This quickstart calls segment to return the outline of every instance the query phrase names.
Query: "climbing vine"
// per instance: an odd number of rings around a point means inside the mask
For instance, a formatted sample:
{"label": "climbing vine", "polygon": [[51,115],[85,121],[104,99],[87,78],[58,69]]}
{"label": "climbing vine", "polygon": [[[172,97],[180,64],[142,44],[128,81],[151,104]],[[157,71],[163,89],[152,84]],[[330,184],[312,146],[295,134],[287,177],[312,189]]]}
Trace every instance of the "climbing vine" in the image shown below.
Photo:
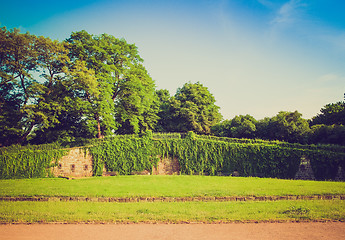
{"label": "climbing vine", "polygon": [[[100,141],[92,141],[93,145],[85,146],[84,151],[88,150],[93,158],[93,175],[98,176],[103,174],[104,167],[107,171],[114,172],[120,175],[127,175],[143,171],[152,171],[153,166],[157,166],[159,159],[167,157],[176,157],[180,163],[181,174],[221,175],[229,175],[236,171],[242,176],[253,176],[283,178],[288,179],[294,177],[299,168],[300,160],[303,156],[310,160],[316,179],[320,180],[329,179],[334,179],[340,165],[345,170],[345,147],[330,145],[308,145],[294,144],[276,141],[271,141],[244,139],[221,138],[197,135],[192,132],[185,134],[154,134],[149,131],[141,135],[126,135],[110,137]],[[29,146],[24,147],[16,146],[0,149],[0,178],[22,178],[45,177],[49,176],[51,167],[57,164],[57,160],[61,158],[68,151],[63,149],[60,145],[48,144],[49,145]]]}
{"label": "climbing vine", "polygon": [[153,135],[151,133],[141,138],[137,136],[114,138],[112,140],[91,148],[91,152],[94,156],[95,161],[94,172],[96,176],[102,173],[103,165],[105,165],[108,171],[115,171],[121,174],[129,174],[134,171],[141,171],[146,170],[151,171],[153,166],[157,163],[159,157],[163,158],[169,156],[178,158],[182,174],[190,174],[213,175],[222,174],[229,175],[235,171],[239,172],[240,176],[255,176],[285,178],[293,178],[298,170],[301,157],[304,156],[311,160],[317,179],[331,179],[335,177],[335,172],[338,166],[345,163],[345,154],[342,148],[328,145],[319,145],[321,146],[293,144],[275,141],[270,141],[256,140],[252,141],[210,137],[200,136],[190,132],[182,137],[178,134],[168,135]]}
{"label": "climbing vine", "polygon": [[6,148],[1,148],[0,155],[0,179],[23,178],[33,178],[50,177],[52,176],[50,168],[57,165],[57,161],[68,152],[63,149],[58,149],[60,146],[56,144],[46,144],[44,145],[34,145],[22,147],[23,146],[13,146]]}
{"label": "climbing vine", "polygon": [[93,166],[93,173],[96,177],[102,175],[103,171],[103,167],[104,165],[107,171],[116,172],[121,175],[128,175],[134,172],[138,172],[146,170],[151,171],[153,166],[158,162],[158,158],[152,154],[153,147],[152,132],[148,132],[141,137],[134,135],[121,136],[112,138],[97,145],[90,147],[89,150],[94,159]]}

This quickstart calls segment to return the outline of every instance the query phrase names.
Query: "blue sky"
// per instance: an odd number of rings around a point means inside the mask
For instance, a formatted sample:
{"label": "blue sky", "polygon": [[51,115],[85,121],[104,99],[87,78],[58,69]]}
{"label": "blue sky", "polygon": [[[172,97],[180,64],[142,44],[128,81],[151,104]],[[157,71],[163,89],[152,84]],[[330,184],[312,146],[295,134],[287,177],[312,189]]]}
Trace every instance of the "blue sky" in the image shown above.
{"label": "blue sky", "polygon": [[230,119],[237,115],[249,114],[258,119],[275,116],[279,111],[299,111],[306,118],[310,118],[318,114],[320,109],[326,104],[343,100],[345,89],[345,1],[341,0],[194,0],[183,0],[167,1],[149,0],[145,1],[133,0],[113,1],[109,0],[45,1],[8,1],[0,0],[0,25],[9,28],[19,28],[24,32],[28,31],[33,34],[46,36],[53,39],[64,40],[74,31],[85,30],[93,34],[107,33],[136,44],[146,67],[159,89],[168,89],[172,95],[187,82],[200,82],[206,86],[215,97],[224,119]]}

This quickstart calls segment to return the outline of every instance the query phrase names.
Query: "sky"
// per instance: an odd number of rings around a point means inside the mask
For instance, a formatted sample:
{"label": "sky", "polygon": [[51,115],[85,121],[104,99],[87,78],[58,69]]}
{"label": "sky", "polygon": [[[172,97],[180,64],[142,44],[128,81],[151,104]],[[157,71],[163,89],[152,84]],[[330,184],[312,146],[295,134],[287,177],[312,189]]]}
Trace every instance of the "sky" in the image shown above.
{"label": "sky", "polygon": [[188,82],[194,83],[199,82],[208,88],[215,98],[224,119],[231,119],[237,115],[250,115],[258,120],[274,116],[281,111],[299,111],[303,118],[309,119],[319,114],[321,108],[328,104],[344,100],[345,84],[345,0],[174,0],[170,1],[158,0],[68,0],[50,1],[0,0],[0,26],[10,29],[19,27],[21,31],[62,41],[69,37],[72,32],[83,30],[95,35],[107,33],[137,46],[146,68],[155,82],[158,89],[168,89],[171,95],[175,94],[177,89]]}

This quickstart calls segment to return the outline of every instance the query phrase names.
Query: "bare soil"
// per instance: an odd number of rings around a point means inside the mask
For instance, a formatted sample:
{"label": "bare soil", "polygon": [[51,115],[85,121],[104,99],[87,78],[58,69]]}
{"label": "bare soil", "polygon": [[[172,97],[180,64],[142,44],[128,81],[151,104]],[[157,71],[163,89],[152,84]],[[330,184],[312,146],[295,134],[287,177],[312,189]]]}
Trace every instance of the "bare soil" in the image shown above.
{"label": "bare soil", "polygon": [[137,197],[133,198],[121,197],[62,197],[36,197],[38,196],[30,197],[6,197],[0,196],[0,201],[61,201],[65,202],[68,201],[72,201],[105,202],[173,202],[202,201],[261,201],[267,201],[290,200],[331,200],[336,199],[341,200],[345,200],[345,194],[339,194],[337,195],[300,195],[278,196],[230,196],[214,197],[210,196],[192,197]]}
{"label": "bare soil", "polygon": [[62,240],[71,239],[75,240],[114,239],[124,239],[129,240],[138,239],[142,240],[147,239],[160,239],[164,240],[175,239],[195,239],[199,240],[208,239],[215,239],[220,240],[224,239],[241,240],[257,239],[264,240],[299,240],[308,239],[319,240],[323,239],[332,240],[341,240],[345,239],[345,223],[341,222],[320,223],[316,222],[308,223],[255,223],[239,224],[235,223],[229,224],[127,224],[36,224],[26,225],[22,224],[14,225],[0,225],[0,237],[2,240],[23,239],[27,240],[34,239],[41,239]]}

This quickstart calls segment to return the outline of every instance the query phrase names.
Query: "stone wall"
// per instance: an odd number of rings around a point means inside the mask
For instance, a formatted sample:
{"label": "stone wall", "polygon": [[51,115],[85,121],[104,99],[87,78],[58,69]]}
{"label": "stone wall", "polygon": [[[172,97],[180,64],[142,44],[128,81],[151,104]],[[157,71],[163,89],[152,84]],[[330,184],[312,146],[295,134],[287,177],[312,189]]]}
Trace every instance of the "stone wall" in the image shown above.
{"label": "stone wall", "polygon": [[152,175],[175,175],[180,173],[180,166],[177,158],[173,158],[169,157],[170,158],[164,158],[159,161],[157,165],[157,169],[156,167],[153,167],[152,171]]}
{"label": "stone wall", "polygon": [[[82,148],[73,148],[69,150],[69,153],[60,159],[57,166],[52,168],[52,174],[56,177],[78,178],[83,177],[93,177],[92,168],[92,158],[88,151],[85,152]],[[180,174],[180,166],[177,158],[167,157],[169,158],[161,158],[157,165],[157,168],[153,167],[152,171],[152,175],[176,175]],[[300,165],[298,171],[295,176],[295,179],[308,180],[315,180],[314,174],[309,160],[303,157],[302,157]],[[345,169],[339,167],[337,175],[335,179],[337,181],[345,181]],[[114,176],[119,174],[116,172],[107,172],[104,166],[103,172],[103,176]],[[131,174],[140,175],[150,175],[149,171],[146,170],[142,172],[134,172]],[[240,176],[236,175],[232,174],[232,176]]]}
{"label": "stone wall", "polygon": [[[89,151],[84,152],[84,150],[80,148],[72,148],[67,155],[63,156],[58,162],[57,166],[52,168],[52,172],[55,177],[77,178],[82,177],[92,177],[92,156],[87,152]],[[158,161],[157,168],[153,167],[152,172],[153,175],[171,175],[180,173],[180,166],[177,158],[165,158]],[[103,171],[103,176],[115,176],[119,174],[116,172],[108,172],[104,166]],[[132,175],[150,175],[149,171],[146,170],[142,172],[133,172]]]}
{"label": "stone wall", "polygon": [[310,162],[310,160],[302,156],[300,164],[298,171],[295,176],[295,179],[304,180],[315,180],[315,178]]}
{"label": "stone wall", "polygon": [[54,176],[59,177],[90,177],[93,175],[92,172],[92,158],[90,154],[86,151],[86,154],[83,149],[79,148],[73,148],[71,149],[70,149],[69,153],[63,157],[58,161],[58,166],[52,168],[52,172]]}
{"label": "stone wall", "polygon": [[336,181],[345,181],[345,169],[340,166],[339,166],[335,180]]}

